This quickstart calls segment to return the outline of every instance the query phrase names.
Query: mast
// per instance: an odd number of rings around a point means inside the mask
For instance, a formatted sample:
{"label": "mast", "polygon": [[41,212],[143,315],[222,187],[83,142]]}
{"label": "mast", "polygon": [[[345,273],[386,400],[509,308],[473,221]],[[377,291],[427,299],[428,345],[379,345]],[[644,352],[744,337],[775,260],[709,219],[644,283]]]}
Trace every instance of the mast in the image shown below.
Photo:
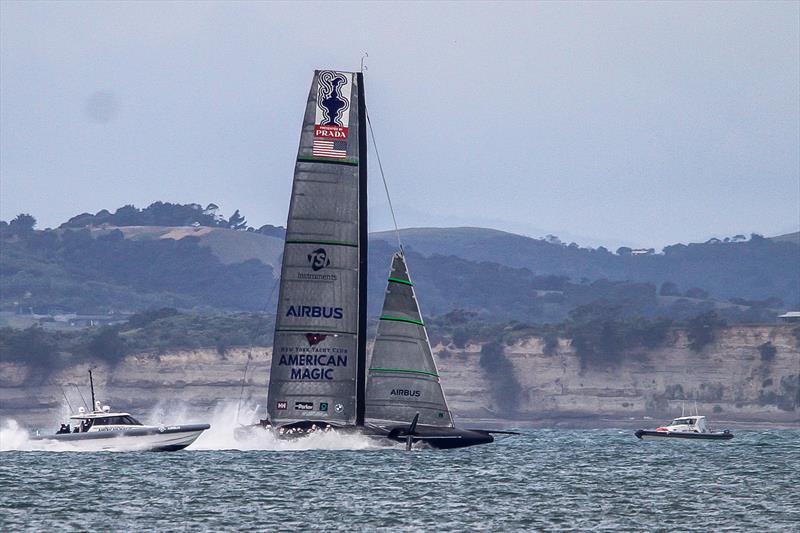
{"label": "mast", "polygon": [[93,384],[92,370],[90,369],[88,370],[90,381],[90,385],[92,404],[92,411],[96,411],[96,404],[95,395],[94,391]]}
{"label": "mast", "polygon": [[366,128],[367,124],[363,77],[363,72],[356,73],[358,90],[358,112],[359,120],[358,125],[359,145],[359,287],[357,353],[356,396],[356,426],[364,426],[365,405],[366,363],[367,297],[368,237],[368,212],[367,189],[368,178],[367,165],[367,141]]}

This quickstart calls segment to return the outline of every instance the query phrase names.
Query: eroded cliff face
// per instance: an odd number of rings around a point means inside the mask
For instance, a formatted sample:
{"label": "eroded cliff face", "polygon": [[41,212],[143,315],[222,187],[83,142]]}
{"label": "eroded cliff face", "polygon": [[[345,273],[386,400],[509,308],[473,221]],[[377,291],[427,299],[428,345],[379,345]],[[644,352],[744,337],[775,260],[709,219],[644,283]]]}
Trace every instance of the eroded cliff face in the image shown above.
{"label": "eroded cliff face", "polygon": [[[520,386],[513,411],[499,408],[498,393],[504,386],[503,380],[490,379],[480,362],[481,345],[472,344],[463,349],[439,345],[434,348],[447,399],[455,413],[462,418],[513,418],[521,425],[531,422],[588,424],[611,425],[651,417],[661,420],[679,414],[684,399],[686,407],[697,408],[715,421],[733,421],[798,423],[798,383],[800,379],[800,351],[791,326],[736,326],[717,331],[717,339],[698,354],[689,349],[685,331],[674,330],[664,346],[649,351],[626,354],[617,365],[583,365],[567,340],[562,339],[551,355],[545,354],[543,338],[530,337],[505,348],[505,355],[512,364],[515,379]],[[207,413],[222,401],[242,401],[252,406],[259,404],[264,413],[271,350],[268,346],[232,349],[221,355],[214,349],[130,355],[115,366],[93,361],[97,397],[109,406],[145,416],[157,407]],[[75,410],[82,402],[77,385],[88,403],[87,362],[58,369],[39,369],[11,363],[0,363],[0,418],[14,418],[27,425],[53,425],[63,416],[64,392]],[[774,356],[765,358],[758,347],[769,341],[776,349]]]}
{"label": "eroded cliff face", "polygon": [[[594,416],[613,419],[652,417],[666,419],[680,414],[681,405],[693,409],[696,403],[698,410],[716,420],[768,421],[789,423],[798,421],[800,354],[797,340],[788,326],[738,326],[720,330],[715,341],[698,354],[690,350],[685,331],[673,330],[666,345],[653,350],[626,354],[618,364],[603,365],[583,364],[567,340],[562,339],[552,355],[544,354],[544,339],[532,337],[505,348],[506,356],[511,362],[522,391],[518,400],[516,418],[530,419],[554,417],[560,419]],[[476,415],[475,408],[483,404],[496,413],[498,403],[478,365],[480,346],[469,346],[465,350],[440,359],[440,368],[445,379],[454,374],[454,382],[468,386],[450,392],[449,397],[457,408]],[[776,352],[772,358],[764,358],[759,347],[770,341]]]}

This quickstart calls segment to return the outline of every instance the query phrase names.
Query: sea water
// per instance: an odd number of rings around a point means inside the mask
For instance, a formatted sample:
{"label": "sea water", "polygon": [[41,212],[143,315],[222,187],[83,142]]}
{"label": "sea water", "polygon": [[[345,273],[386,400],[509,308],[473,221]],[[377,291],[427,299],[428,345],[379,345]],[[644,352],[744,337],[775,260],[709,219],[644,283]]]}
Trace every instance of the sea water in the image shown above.
{"label": "sea water", "polygon": [[491,444],[456,450],[415,449],[407,453],[402,446],[376,447],[364,438],[323,435],[292,442],[273,440],[267,436],[243,443],[234,440],[231,426],[215,419],[216,425],[187,450],[170,453],[126,452],[73,452],[28,442],[13,423],[6,420],[0,443],[0,531],[141,530],[145,531],[412,530],[443,531],[485,530],[510,531],[798,531],[800,524],[800,430],[736,431],[732,441],[638,441],[631,430],[525,430],[517,436],[500,436]]}

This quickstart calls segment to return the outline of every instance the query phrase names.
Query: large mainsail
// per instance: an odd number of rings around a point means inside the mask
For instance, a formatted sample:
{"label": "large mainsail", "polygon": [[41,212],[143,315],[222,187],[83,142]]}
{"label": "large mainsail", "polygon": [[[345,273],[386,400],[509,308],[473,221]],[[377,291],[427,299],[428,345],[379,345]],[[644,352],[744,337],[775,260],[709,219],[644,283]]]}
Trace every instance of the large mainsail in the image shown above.
{"label": "large mainsail", "polygon": [[393,255],[392,265],[368,374],[367,389],[366,418],[372,423],[378,424],[395,423],[409,423],[419,412],[419,423],[432,426],[453,427],[453,421],[440,384],[437,370],[414,290],[402,251]]}
{"label": "large mainsail", "polygon": [[268,418],[276,426],[298,421],[311,420],[347,425],[363,425],[364,402],[364,371],[366,348],[367,211],[366,198],[366,121],[364,107],[363,76],[359,73],[316,70],[309,95],[296,163],[283,258],[268,396]]}

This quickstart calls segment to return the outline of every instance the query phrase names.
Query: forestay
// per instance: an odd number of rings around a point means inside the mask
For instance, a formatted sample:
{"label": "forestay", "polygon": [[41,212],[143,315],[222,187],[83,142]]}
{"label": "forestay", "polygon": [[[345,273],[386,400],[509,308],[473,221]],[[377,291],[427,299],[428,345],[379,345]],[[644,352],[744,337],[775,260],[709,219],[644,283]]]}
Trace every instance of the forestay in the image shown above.
{"label": "forestay", "polygon": [[315,71],[307,104],[296,165],[287,225],[268,394],[268,414],[274,426],[301,420],[315,420],[347,425],[356,423],[359,364],[360,343],[366,323],[363,299],[366,270],[366,163],[365,158],[362,78],[360,74],[332,71]]}
{"label": "forestay", "polygon": [[373,424],[408,423],[419,413],[419,424],[452,427],[453,423],[440,383],[437,370],[414,290],[402,252],[398,252],[393,255],[392,266],[368,374],[367,387],[366,418]]}

